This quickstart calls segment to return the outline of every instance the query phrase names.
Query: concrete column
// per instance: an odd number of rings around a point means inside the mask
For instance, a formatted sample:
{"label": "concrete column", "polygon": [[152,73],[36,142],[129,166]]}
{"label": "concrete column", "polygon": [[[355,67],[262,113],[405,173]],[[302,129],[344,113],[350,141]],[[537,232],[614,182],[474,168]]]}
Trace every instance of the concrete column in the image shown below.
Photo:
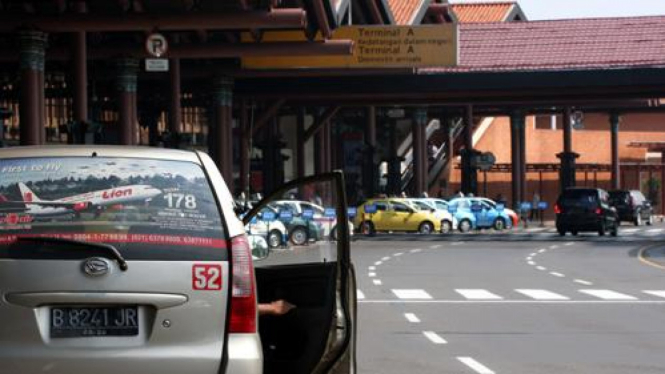
{"label": "concrete column", "polygon": [[234,192],[233,169],[233,129],[232,124],[233,84],[233,80],[228,77],[217,77],[214,82],[213,100],[216,113],[213,126],[215,127],[213,142],[215,160],[228,186],[230,191]]}
{"label": "concrete column", "polygon": [[368,106],[366,114],[365,140],[364,143],[363,184],[365,191],[365,196],[368,198],[375,197],[377,190],[376,188],[377,184],[377,166],[374,161],[374,159],[376,152],[376,108],[373,106]]}
{"label": "concrete column", "polygon": [[171,90],[170,95],[168,125],[168,130],[170,137],[167,144],[164,145],[171,148],[179,148],[179,137],[182,121],[181,92],[181,85],[180,62],[179,58],[172,58],[169,63],[170,67],[169,71],[170,79],[170,86]]}
{"label": "concrete column", "polygon": [[304,137],[305,131],[306,107],[300,107],[297,111],[297,118],[296,141],[296,174],[297,178],[303,178],[305,175],[306,158],[305,151],[305,141]]}
{"label": "concrete column", "polygon": [[427,113],[426,109],[417,109],[414,115],[412,126],[413,152],[413,190],[412,192],[413,196],[420,196],[423,192],[427,191],[427,179],[428,163],[426,137]]}
{"label": "concrete column", "polygon": [[472,193],[477,196],[477,169],[473,167],[472,160],[475,152],[473,148],[473,108],[470,104],[466,109],[463,134],[464,145],[464,149],[462,153],[462,191],[466,194]]}
{"label": "concrete column", "polygon": [[116,86],[118,93],[118,101],[119,125],[118,131],[119,135],[118,140],[121,145],[137,145],[137,122],[136,103],[137,77],[139,66],[139,61],[134,58],[121,58],[116,63],[117,70],[116,81]]}
{"label": "concrete column", "polygon": [[611,113],[610,116],[611,138],[611,168],[612,172],[611,179],[611,189],[620,189],[620,176],[619,153],[619,127],[621,118],[618,113]]}
{"label": "concrete column", "polygon": [[563,116],[563,141],[564,151],[556,156],[561,159],[560,189],[563,190],[569,187],[573,187],[576,185],[575,166],[575,161],[579,156],[579,154],[572,152],[572,133],[571,110],[568,106],[564,111]]}
{"label": "concrete column", "polygon": [[521,180],[522,172],[521,162],[522,160],[521,153],[522,155],[521,146],[521,133],[523,132],[525,117],[521,112],[513,112],[510,117],[511,125],[511,152],[512,174],[512,203],[514,208],[518,208],[519,204],[522,200],[522,187],[523,185]]}
{"label": "concrete column", "polygon": [[239,184],[239,190],[245,192],[247,198],[249,198],[250,164],[250,150],[251,135],[252,137],[249,121],[247,103],[244,99],[240,105],[240,128],[241,132],[240,147],[240,161]]}
{"label": "concrete column", "polygon": [[399,195],[401,187],[401,172],[400,168],[401,160],[397,153],[397,143],[396,124],[393,120],[389,125],[389,140],[388,151],[389,153],[387,161],[388,165],[387,192],[388,195]]}
{"label": "concrete column", "polygon": [[519,174],[520,190],[520,200],[524,202],[533,200],[526,194],[528,193],[527,189],[526,168],[527,170],[526,141],[526,119],[523,114],[520,114],[521,118],[521,125],[519,129],[519,134],[520,142],[519,140],[520,154],[520,170]]}
{"label": "concrete column", "polygon": [[45,50],[47,43],[47,34],[32,30],[18,32],[18,37],[20,48],[19,54],[20,84],[19,109],[20,123],[20,145],[36,145],[43,144],[45,136],[44,120],[45,116],[44,95],[44,82]]}

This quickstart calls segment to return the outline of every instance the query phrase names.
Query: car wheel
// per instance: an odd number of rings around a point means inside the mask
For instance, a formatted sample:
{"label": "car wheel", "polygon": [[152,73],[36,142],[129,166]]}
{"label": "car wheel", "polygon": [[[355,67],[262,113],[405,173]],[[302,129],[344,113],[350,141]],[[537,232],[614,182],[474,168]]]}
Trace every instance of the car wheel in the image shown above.
{"label": "car wheel", "polygon": [[434,227],[432,223],[428,222],[424,222],[420,224],[418,231],[422,234],[430,234],[434,231]]}
{"label": "car wheel", "polygon": [[467,219],[464,219],[459,222],[459,231],[463,233],[466,233],[470,231],[472,227],[471,221]]}
{"label": "car wheel", "polygon": [[361,225],[361,232],[365,235],[370,236],[374,236],[376,232],[373,223],[370,221],[364,221]]}
{"label": "car wheel", "polygon": [[558,233],[560,236],[564,236],[566,235],[566,231],[562,229],[557,229]]}
{"label": "car wheel", "polygon": [[297,246],[301,246],[307,243],[308,239],[308,237],[307,232],[305,228],[301,226],[298,226],[291,231],[290,236],[290,240],[292,244]]}
{"label": "car wheel", "polygon": [[506,229],[506,221],[502,218],[498,218],[494,221],[493,228],[497,231],[502,231]]}
{"label": "car wheel", "polygon": [[571,234],[574,236],[577,236],[578,235],[578,231],[574,231],[576,230],[572,231],[571,230]]}
{"label": "car wheel", "polygon": [[649,226],[653,225],[653,216],[650,214],[646,224]]}
{"label": "car wheel", "polygon": [[279,247],[282,243],[282,235],[280,231],[277,230],[273,230],[269,233],[268,238],[268,244],[271,248],[275,248]]}
{"label": "car wheel", "polygon": [[451,221],[445,220],[441,222],[441,232],[444,233],[450,233],[452,230],[453,229]]}
{"label": "car wheel", "polygon": [[642,225],[642,221],[641,212],[637,212],[637,215],[634,222],[635,226],[640,226]]}
{"label": "car wheel", "polygon": [[599,236],[604,236],[606,231],[605,223],[601,223],[601,225],[599,229],[598,228],[598,232]]}

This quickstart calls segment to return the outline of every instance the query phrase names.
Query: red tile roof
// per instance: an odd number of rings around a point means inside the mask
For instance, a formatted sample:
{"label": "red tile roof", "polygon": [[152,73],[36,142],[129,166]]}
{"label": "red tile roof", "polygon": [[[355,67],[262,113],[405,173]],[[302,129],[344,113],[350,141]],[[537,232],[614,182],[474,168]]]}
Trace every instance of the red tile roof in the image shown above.
{"label": "red tile roof", "polygon": [[517,22],[505,23],[471,24],[460,24],[460,55],[459,66],[454,68],[430,68],[420,69],[421,73],[487,71],[531,71],[554,70],[607,69],[631,67],[665,67],[665,16],[640,17]]}
{"label": "red tile roof", "polygon": [[513,9],[515,5],[515,1],[510,1],[506,2],[470,3],[463,3],[451,4],[452,8],[460,23],[476,23],[499,22],[504,21]]}
{"label": "red tile roof", "polygon": [[429,5],[430,0],[387,0],[390,9],[393,15],[396,25],[409,25],[415,14],[420,10],[422,6]]}

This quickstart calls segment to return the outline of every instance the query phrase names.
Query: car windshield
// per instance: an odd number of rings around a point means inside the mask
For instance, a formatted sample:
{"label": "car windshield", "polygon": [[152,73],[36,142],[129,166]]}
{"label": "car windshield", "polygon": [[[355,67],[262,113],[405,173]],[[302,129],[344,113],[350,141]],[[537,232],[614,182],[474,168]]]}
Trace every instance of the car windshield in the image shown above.
{"label": "car windshield", "polygon": [[630,194],[628,192],[620,191],[612,191],[610,192],[609,193],[609,199],[612,204],[627,204],[629,201]]}
{"label": "car windshield", "polygon": [[598,200],[597,195],[595,191],[575,190],[571,190],[573,191],[568,191],[561,197],[560,204],[565,207],[591,208],[595,208],[598,204]]}
{"label": "car windshield", "polygon": [[42,236],[83,241],[108,243],[135,255],[149,247],[187,251],[194,247],[219,248],[224,247],[224,234],[220,215],[208,181],[200,166],[187,162],[124,158],[53,157],[49,158],[28,158],[0,160],[0,244],[12,244],[17,237],[30,236]]}

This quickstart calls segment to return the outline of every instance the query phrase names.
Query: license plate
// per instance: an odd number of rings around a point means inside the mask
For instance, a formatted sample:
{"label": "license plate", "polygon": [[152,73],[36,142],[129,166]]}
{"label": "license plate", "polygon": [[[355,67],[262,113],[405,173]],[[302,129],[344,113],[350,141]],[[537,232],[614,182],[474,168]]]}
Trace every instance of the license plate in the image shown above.
{"label": "license plate", "polygon": [[55,307],[51,308],[51,322],[50,337],[55,338],[88,337],[119,336],[133,336],[138,335],[139,326],[138,315],[138,308],[135,306],[128,306],[124,307]]}

